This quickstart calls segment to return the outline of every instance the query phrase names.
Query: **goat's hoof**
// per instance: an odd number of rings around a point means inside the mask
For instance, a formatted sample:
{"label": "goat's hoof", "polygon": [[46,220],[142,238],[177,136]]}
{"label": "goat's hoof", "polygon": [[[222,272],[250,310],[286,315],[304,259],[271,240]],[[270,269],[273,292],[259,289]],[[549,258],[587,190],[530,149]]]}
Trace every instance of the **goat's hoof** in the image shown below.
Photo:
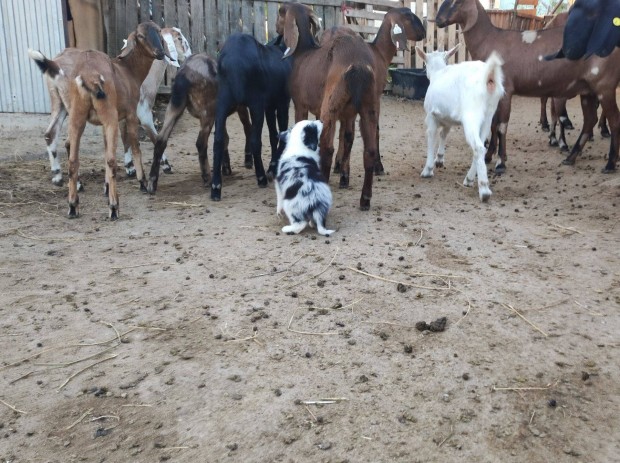
{"label": "goat's hoof", "polygon": [[63,186],[63,179],[62,177],[58,178],[59,177],[54,177],[53,179],[52,177],[52,182],[55,186],[59,186],[59,187]]}
{"label": "goat's hoof", "polygon": [[341,175],[339,184],[339,188],[341,189],[345,189],[349,188],[349,178],[350,177]]}
{"label": "goat's hoof", "polygon": [[340,173],[341,171],[341,166],[340,162],[336,161],[334,164],[333,171],[333,173]]}
{"label": "goat's hoof", "polygon": [[148,193],[152,195],[154,195],[155,194],[157,190],[157,186],[158,180],[155,178],[151,178],[148,183],[147,188]]}
{"label": "goat's hoof", "polygon": [[443,161],[436,161],[435,163],[435,167],[442,168],[444,167],[444,165]]}
{"label": "goat's hoof", "polygon": [[501,175],[505,173],[506,171],[506,167],[504,163],[499,163],[501,164],[496,165],[494,171],[496,175]]}
{"label": "goat's hoof", "polygon": [[491,196],[491,192],[490,191],[488,192],[481,192],[480,194],[480,198],[482,202],[488,202],[488,201]]}
{"label": "goat's hoof", "polygon": [[615,166],[611,166],[608,164],[603,168],[601,172],[604,174],[609,174],[617,172]]}
{"label": "goat's hoof", "polygon": [[557,139],[549,139],[549,146],[556,147],[559,145],[559,141],[558,143]]}
{"label": "goat's hoof", "polygon": [[564,128],[564,129],[568,130],[572,130],[575,128],[570,120],[568,120],[562,124]]}
{"label": "goat's hoof", "polygon": [[266,176],[262,176],[262,177],[257,178],[257,182],[259,187],[262,188],[266,188],[268,185],[268,180]]}
{"label": "goat's hoof", "polygon": [[244,165],[246,169],[252,169],[253,167],[253,158],[251,154],[246,154],[245,157],[244,161]]}
{"label": "goat's hoof", "polygon": [[360,199],[360,210],[363,211],[368,211],[370,208],[370,198],[365,198],[363,195]]}
{"label": "goat's hoof", "polygon": [[562,165],[569,165],[571,166],[575,164],[575,159],[570,157],[568,157],[562,161]]}
{"label": "goat's hoof", "polygon": [[71,205],[70,203],[69,207],[68,218],[70,219],[74,219],[79,217],[79,210],[77,204],[75,205]]}
{"label": "goat's hoof", "polygon": [[485,155],[485,159],[484,160],[487,165],[491,163],[492,161],[492,155]]}
{"label": "goat's hoof", "polygon": [[221,199],[221,187],[217,187],[211,186],[211,199],[214,201],[220,201]]}
{"label": "goat's hoof", "polygon": [[114,206],[116,207],[110,207],[110,211],[109,216],[110,220],[113,221],[118,220],[119,217],[118,212],[118,207]]}
{"label": "goat's hoof", "polygon": [[550,130],[550,126],[548,124],[545,124],[541,125],[541,130],[544,132],[549,132]]}
{"label": "goat's hoof", "polygon": [[173,173],[171,164],[170,164],[167,160],[162,163],[162,168],[163,172],[167,174],[171,174]]}
{"label": "goat's hoof", "polygon": [[147,185],[146,185],[144,180],[140,180],[139,182],[140,186],[140,190],[142,193],[146,193],[148,192]]}
{"label": "goat's hoof", "polygon": [[560,151],[563,152],[567,152],[569,151],[569,147],[566,145],[561,145],[560,147]]}
{"label": "goat's hoof", "polygon": [[423,178],[431,178],[434,176],[434,172],[432,171],[423,170],[420,175]]}
{"label": "goat's hoof", "polygon": [[611,135],[608,129],[601,129],[601,136],[604,138],[610,138],[611,136]]}

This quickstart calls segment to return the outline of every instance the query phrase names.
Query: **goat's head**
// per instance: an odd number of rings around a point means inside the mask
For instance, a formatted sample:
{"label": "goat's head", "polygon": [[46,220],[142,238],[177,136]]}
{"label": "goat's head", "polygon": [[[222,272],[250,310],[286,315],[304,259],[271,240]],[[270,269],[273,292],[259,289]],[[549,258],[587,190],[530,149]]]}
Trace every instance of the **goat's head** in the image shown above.
{"label": "goat's head", "polygon": [[167,62],[177,68],[182,63],[191,55],[191,49],[187,40],[179,29],[175,27],[171,28],[165,28],[160,31],[167,48]]}
{"label": "goat's head", "polygon": [[447,66],[449,58],[455,54],[459,47],[460,43],[448,51],[437,51],[426,53],[418,46],[415,47],[417,53],[422,59],[426,65],[427,69],[427,74],[432,74],[433,71],[443,68]]}
{"label": "goat's head", "polygon": [[162,60],[166,55],[160,27],[155,23],[151,21],[147,21],[138,25],[137,29],[129,35],[126,45],[119,56],[122,59],[135,49],[141,48],[144,54],[158,60]]}
{"label": "goat's head", "polygon": [[284,37],[284,41],[288,48],[283,57],[286,58],[292,55],[295,51],[300,43],[309,48],[318,48],[319,46],[315,38],[320,28],[320,21],[309,6],[298,3],[285,3],[280,6],[276,28],[276,32]]}
{"label": "goat's head", "polygon": [[426,32],[421,20],[408,8],[393,8],[387,12],[383,20],[383,24],[387,23],[390,27],[390,33],[392,41],[398,50],[408,50],[407,44],[407,40],[418,41],[425,38]]}
{"label": "goat's head", "polygon": [[439,28],[443,28],[453,24],[460,24],[464,33],[467,31],[477,22],[478,12],[477,0],[445,0],[441,5],[436,15],[435,22]]}

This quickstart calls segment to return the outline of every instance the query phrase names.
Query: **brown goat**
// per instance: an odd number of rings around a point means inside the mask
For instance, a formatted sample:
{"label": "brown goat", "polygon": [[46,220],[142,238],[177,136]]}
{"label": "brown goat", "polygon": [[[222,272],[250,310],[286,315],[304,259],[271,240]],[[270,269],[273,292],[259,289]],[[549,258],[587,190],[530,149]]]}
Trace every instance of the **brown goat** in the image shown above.
{"label": "brown goat", "polygon": [[[616,49],[608,58],[594,57],[584,60],[570,62],[564,59],[545,61],[544,57],[558,50],[562,45],[563,28],[554,28],[538,31],[515,31],[499,29],[493,26],[487,13],[478,0],[450,0],[443,3],[437,12],[436,22],[439,27],[446,27],[452,24],[460,24],[467,47],[474,60],[485,60],[495,49],[505,60],[504,68],[506,96],[501,100],[493,122],[498,131],[500,158],[496,167],[496,172],[504,171],[506,159],[506,134],[513,94],[535,97],[557,97],[570,98],[580,95],[584,121],[581,133],[569,156],[564,160],[564,164],[572,165],[588,140],[597,120],[597,98],[601,103],[608,118],[612,135],[608,160],[603,172],[615,171],[620,139],[620,113],[616,104],[615,93],[620,77],[620,50]],[[486,157],[487,163],[494,150],[489,149]]]}
{"label": "brown goat", "polygon": [[[29,51],[30,55],[49,78],[61,85],[68,85],[68,90],[59,91],[64,107],[69,110],[69,136],[66,145],[69,156],[69,218],[79,217],[79,198],[77,192],[77,185],[79,166],[79,148],[81,136],[87,122],[103,126],[106,168],[105,179],[109,202],[109,214],[111,219],[117,219],[119,206],[116,184],[116,150],[119,131],[119,121],[125,121],[125,128],[121,133],[124,145],[130,146],[136,160],[137,176],[142,189],[146,191],[145,179],[138,139],[138,128],[139,122],[136,111],[140,95],[140,86],[147,75],[155,59],[162,60],[165,55],[159,26],[150,21],[141,24],[130,34],[127,45],[120,55],[114,60],[100,51],[83,51],[75,49],[67,49],[60,54],[58,61],[47,60],[40,52]],[[71,75],[67,75],[60,64],[66,59],[70,59],[74,64]],[[69,78],[57,78],[64,75]]]}
{"label": "brown goat", "polygon": [[[210,57],[203,52],[189,57],[177,73],[172,87],[170,100],[166,110],[163,126],[154,143],[154,149],[153,160],[149,177],[148,192],[154,194],[157,190],[160,166],[168,141],[176,124],[186,109],[194,117],[200,120],[200,129],[196,143],[196,147],[198,151],[201,173],[205,186],[209,185],[211,177],[207,151],[209,137],[214,124],[218,85],[217,74],[217,63]],[[245,156],[246,167],[252,168],[252,156],[250,152],[249,143],[251,124],[247,108],[241,106],[237,112],[242,123],[246,139]],[[226,134],[223,168],[224,174],[231,175],[231,170],[228,149],[228,135]]]}
{"label": "brown goat", "polygon": [[374,171],[378,156],[378,124],[380,112],[380,99],[387,76],[387,67],[397,49],[405,49],[407,40],[421,40],[425,35],[425,30],[420,20],[407,8],[392,9],[387,14],[372,46],[366,44],[360,36],[344,32],[333,31],[318,45],[311,34],[309,24],[318,22],[309,7],[294,3],[287,3],[280,6],[277,30],[283,30],[285,44],[289,47],[284,57],[294,56],[293,68],[290,80],[291,95],[295,105],[295,122],[307,119],[309,111],[324,123],[320,139],[321,173],[329,179],[334,150],[333,140],[337,121],[344,125],[345,152],[343,156],[341,175],[341,186],[347,187],[349,177],[349,156],[353,140],[353,128],[356,115],[360,115],[360,129],[364,146],[364,181],[360,202],[360,209],[369,210]]}

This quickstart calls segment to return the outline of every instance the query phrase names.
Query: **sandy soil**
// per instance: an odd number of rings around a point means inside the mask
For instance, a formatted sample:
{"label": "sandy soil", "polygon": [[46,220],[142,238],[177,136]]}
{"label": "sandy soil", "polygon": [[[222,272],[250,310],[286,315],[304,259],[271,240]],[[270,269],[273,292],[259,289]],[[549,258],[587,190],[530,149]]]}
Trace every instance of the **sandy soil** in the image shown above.
{"label": "sandy soil", "polygon": [[[121,220],[110,223],[101,189],[103,178],[100,130],[89,127],[84,136],[81,173],[87,189],[81,196],[81,219],[67,220],[66,188],[52,186],[42,136],[48,116],[0,115],[0,351],[0,460],[15,462],[346,462],[620,462],[620,176],[600,174],[609,143],[597,136],[574,167],[560,166],[563,155],[548,147],[546,137],[537,127],[538,100],[515,98],[509,133],[508,173],[492,179],[493,196],[487,204],[480,203],[476,190],[460,186],[472,157],[459,130],[451,134],[445,165],[432,179],[420,179],[425,153],[422,103],[384,97],[382,111],[382,154],[387,176],[377,178],[370,212],[358,211],[361,182],[361,139],[355,141],[350,190],[339,190],[333,176],[334,206],[327,223],[338,232],[327,240],[310,230],[299,236],[280,235],[273,187],[258,189],[253,172],[244,169],[239,121],[230,120],[234,176],[225,179],[222,202],[212,203],[200,180],[195,151],[196,121],[186,115],[173,134],[168,151],[175,173],[162,176],[156,197],[141,194],[135,181],[120,175]],[[447,317],[445,331],[418,331],[415,324]],[[568,109],[577,127],[582,124],[576,101]],[[147,159],[153,147],[142,143]]]}

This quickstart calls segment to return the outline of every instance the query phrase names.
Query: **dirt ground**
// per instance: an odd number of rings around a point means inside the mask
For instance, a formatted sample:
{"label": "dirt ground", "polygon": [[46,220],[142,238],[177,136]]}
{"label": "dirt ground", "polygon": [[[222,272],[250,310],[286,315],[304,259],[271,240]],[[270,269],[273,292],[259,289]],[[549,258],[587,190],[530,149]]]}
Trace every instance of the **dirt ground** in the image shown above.
{"label": "dirt ground", "polygon": [[[335,202],[327,223],[338,231],[328,239],[309,229],[297,237],[280,234],[273,187],[258,189],[253,172],[244,168],[239,121],[229,120],[234,176],[224,179],[222,202],[212,202],[200,179],[194,147],[198,123],[187,114],[174,132],[167,149],[175,172],[161,177],[156,197],[141,194],[135,180],[119,175],[121,220],[110,223],[102,191],[103,169],[100,129],[88,127],[82,145],[81,170],[87,189],[81,196],[81,218],[67,219],[66,187],[53,187],[42,135],[49,117],[0,114],[0,459],[4,462],[461,462],[620,462],[620,176],[601,174],[609,143],[597,135],[574,167],[560,165],[563,155],[547,146],[547,137],[538,127],[538,100],[515,98],[509,132],[508,172],[499,178],[490,173],[493,197],[483,205],[476,190],[461,186],[472,157],[459,129],[450,135],[445,167],[431,179],[419,178],[426,154],[422,103],[385,96],[382,105],[381,146],[387,175],[376,179],[370,212],[358,210],[362,172],[361,139],[354,141],[350,190],[338,190],[336,175],[331,180]],[[416,322],[431,322],[446,316],[445,331],[417,330]],[[577,128],[582,124],[577,101],[569,102],[569,113]],[[145,160],[152,155],[152,146],[144,141]]]}

